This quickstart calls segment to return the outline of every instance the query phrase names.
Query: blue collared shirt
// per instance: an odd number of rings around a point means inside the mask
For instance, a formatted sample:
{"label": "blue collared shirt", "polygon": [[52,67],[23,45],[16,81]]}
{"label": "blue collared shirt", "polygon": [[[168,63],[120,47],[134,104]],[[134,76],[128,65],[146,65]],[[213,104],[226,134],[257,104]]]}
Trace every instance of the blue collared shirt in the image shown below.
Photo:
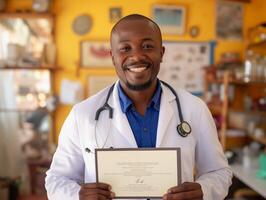
{"label": "blue collared shirt", "polygon": [[152,99],[148,106],[144,116],[143,116],[137,112],[135,108],[131,99],[126,95],[121,86],[119,82],[118,90],[119,98],[122,111],[126,114],[128,120],[137,143],[138,147],[144,147],[148,148],[155,147],[156,145],[156,139],[158,122],[160,106],[161,92],[162,91],[161,86],[159,81],[158,80],[156,89]]}

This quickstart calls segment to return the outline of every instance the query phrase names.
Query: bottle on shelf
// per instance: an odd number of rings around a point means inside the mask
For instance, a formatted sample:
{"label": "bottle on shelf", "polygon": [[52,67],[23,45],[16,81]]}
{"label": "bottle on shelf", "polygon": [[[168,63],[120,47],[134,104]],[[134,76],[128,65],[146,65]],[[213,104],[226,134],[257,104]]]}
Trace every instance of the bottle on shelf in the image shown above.
{"label": "bottle on shelf", "polygon": [[243,154],[242,163],[244,168],[250,168],[251,166],[251,161],[250,148],[247,146],[246,145],[243,149]]}

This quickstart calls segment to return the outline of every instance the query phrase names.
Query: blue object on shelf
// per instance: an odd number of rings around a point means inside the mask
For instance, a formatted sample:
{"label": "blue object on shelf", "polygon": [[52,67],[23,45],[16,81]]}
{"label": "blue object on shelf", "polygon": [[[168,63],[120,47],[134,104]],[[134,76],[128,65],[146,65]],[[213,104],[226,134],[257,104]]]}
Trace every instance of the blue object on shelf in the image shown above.
{"label": "blue object on shelf", "polygon": [[256,177],[263,179],[266,179],[266,153],[261,153],[259,157],[259,169],[256,174]]}

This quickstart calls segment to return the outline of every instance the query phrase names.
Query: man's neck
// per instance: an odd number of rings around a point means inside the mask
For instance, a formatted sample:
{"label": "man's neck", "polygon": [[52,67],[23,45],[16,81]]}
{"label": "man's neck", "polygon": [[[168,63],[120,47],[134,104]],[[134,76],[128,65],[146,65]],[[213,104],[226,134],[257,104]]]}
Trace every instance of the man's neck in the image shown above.
{"label": "man's neck", "polygon": [[137,112],[141,114],[141,115],[145,115],[146,110],[153,96],[156,89],[157,83],[157,81],[154,81],[150,87],[144,90],[138,91],[131,90],[125,89],[123,88],[128,97],[131,99]]}

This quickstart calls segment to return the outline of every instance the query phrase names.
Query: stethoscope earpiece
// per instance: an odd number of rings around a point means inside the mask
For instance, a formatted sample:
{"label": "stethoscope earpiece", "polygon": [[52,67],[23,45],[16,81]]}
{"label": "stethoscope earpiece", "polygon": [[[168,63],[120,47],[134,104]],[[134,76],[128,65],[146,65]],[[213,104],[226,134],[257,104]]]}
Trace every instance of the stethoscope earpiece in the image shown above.
{"label": "stethoscope earpiece", "polygon": [[177,130],[179,134],[183,137],[189,136],[187,135],[191,133],[191,128],[189,124],[185,121],[183,121],[177,126]]}

